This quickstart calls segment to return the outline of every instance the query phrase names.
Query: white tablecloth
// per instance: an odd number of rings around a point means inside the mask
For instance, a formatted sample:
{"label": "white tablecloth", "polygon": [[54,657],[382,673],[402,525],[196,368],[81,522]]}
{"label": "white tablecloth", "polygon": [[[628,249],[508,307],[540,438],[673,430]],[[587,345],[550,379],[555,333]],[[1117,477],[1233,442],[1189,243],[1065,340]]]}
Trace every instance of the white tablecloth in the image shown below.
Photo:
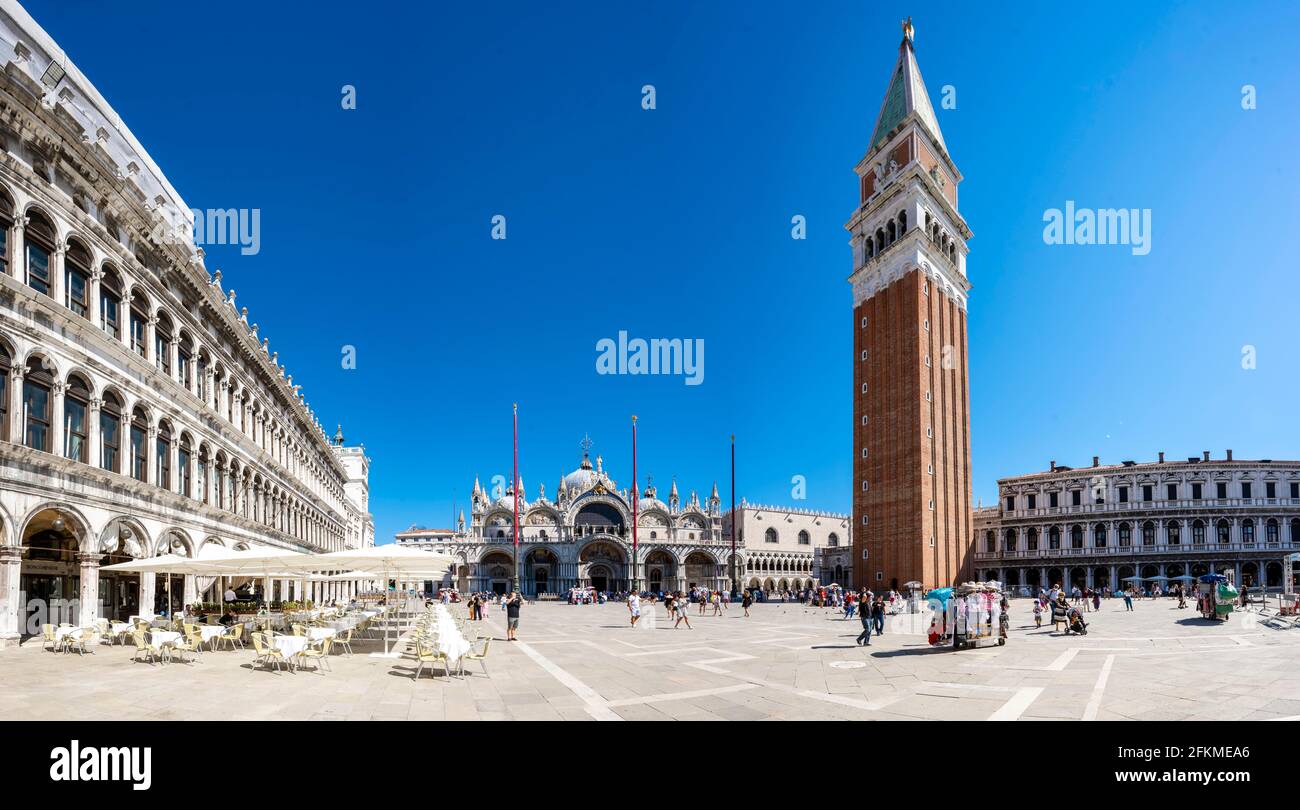
{"label": "white tablecloth", "polygon": [[307,638],[314,642],[327,638],[333,638],[337,632],[335,629],[328,627],[312,627],[307,629]]}
{"label": "white tablecloth", "polygon": [[80,633],[83,628],[77,627],[59,627],[55,629],[55,636],[56,640],[61,641],[66,637]]}
{"label": "white tablecloth", "polygon": [[180,632],[155,630],[150,632],[150,638],[153,644],[159,647],[172,644],[180,640],[181,636]]}
{"label": "white tablecloth", "polygon": [[306,648],[309,641],[308,637],[302,636],[283,635],[272,638],[272,646],[279,650],[286,657],[290,657],[299,653]]}
{"label": "white tablecloth", "polygon": [[110,633],[115,635],[132,630],[133,625],[128,623],[116,622],[112,622],[110,625]]}
{"label": "white tablecloth", "polygon": [[198,626],[198,630],[203,642],[207,643],[219,637],[225,633],[227,628],[220,625],[211,626],[207,625]]}
{"label": "white tablecloth", "polygon": [[338,632],[342,632],[355,628],[359,622],[358,617],[344,617],[344,618],[328,622],[328,626]]}
{"label": "white tablecloth", "polygon": [[452,661],[457,661],[470,651],[471,646],[456,626],[454,621],[445,606],[439,604],[434,606],[434,616],[438,631],[438,636],[435,646],[438,652],[445,654]]}

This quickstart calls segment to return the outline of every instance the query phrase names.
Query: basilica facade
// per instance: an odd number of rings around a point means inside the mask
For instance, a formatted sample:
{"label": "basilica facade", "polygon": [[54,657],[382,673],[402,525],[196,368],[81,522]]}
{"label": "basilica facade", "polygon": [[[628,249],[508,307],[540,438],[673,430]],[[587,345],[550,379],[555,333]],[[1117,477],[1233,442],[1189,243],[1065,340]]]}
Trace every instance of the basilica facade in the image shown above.
{"label": "basilica facade", "polygon": [[[723,510],[716,483],[705,501],[693,490],[683,498],[674,479],[665,499],[660,499],[657,487],[648,481],[643,492],[619,487],[597,455],[594,465],[585,451],[578,468],[560,478],[552,500],[541,485],[535,498],[529,501],[520,482],[518,559],[520,588],[528,597],[562,596],[574,587],[616,592],[631,589],[633,582],[645,591],[686,591],[694,587],[730,591],[732,580],[731,533],[732,511]],[[834,552],[851,548],[849,516],[743,503],[736,510],[738,527],[735,576],[737,585],[774,593],[827,583],[837,573],[845,579],[845,564]],[[503,593],[511,587],[515,574],[515,500],[513,488],[491,493],[475,479],[468,523],[462,511],[455,529],[412,528],[396,535],[397,543],[455,556],[460,562],[444,582],[424,584],[456,587],[462,591]],[[633,542],[634,493],[636,537]]]}

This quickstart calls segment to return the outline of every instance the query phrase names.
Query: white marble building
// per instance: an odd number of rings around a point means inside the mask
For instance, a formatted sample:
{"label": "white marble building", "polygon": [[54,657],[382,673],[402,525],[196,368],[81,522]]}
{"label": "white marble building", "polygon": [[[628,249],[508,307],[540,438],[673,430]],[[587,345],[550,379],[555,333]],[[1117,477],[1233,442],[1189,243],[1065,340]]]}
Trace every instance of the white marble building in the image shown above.
{"label": "white marble building", "polygon": [[[344,447],[341,432],[333,443],[247,312],[204,266],[203,251],[183,236],[191,211],[131,132],[76,66],[16,2],[0,1],[0,322],[0,643],[35,632],[42,620],[82,622],[159,606],[164,578],[102,574],[101,565],[169,551],[193,556],[210,544],[231,549],[259,546],[324,551],[374,544],[374,526],[368,511],[368,460],[362,447]],[[212,582],[176,577],[174,603],[197,601]]]}
{"label": "white marble building", "polygon": [[1276,588],[1283,584],[1285,555],[1300,552],[1300,461],[1235,460],[1230,449],[1222,459],[1211,459],[1209,451],[1183,460],[1166,460],[1163,452],[1155,462],[1102,465],[1095,456],[1091,466],[1077,469],[1052,463],[1047,471],[999,479],[1000,505],[975,510],[974,565],[978,577],[1036,589],[1057,584],[1116,588],[1128,577],[1173,577],[1213,572],[1233,574],[1235,583]]}

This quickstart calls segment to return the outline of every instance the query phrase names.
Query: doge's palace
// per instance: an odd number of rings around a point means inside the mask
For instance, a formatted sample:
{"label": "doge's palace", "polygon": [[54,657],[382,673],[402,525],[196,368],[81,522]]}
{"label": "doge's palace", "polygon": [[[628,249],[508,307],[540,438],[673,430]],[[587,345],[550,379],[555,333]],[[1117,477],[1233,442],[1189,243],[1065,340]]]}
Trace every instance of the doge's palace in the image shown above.
{"label": "doge's palace", "polygon": [[[341,430],[331,439],[259,329],[192,242],[190,209],[113,109],[20,5],[0,1],[0,313],[0,644],[31,634],[42,620],[87,623],[97,616],[116,618],[157,607],[167,588],[164,577],[101,574],[102,565],[168,552],[193,557],[211,548],[242,549],[265,546],[304,551],[329,551],[374,544],[374,525],[368,510],[368,459],[362,447],[345,447]],[[173,578],[173,608],[211,594],[212,579]],[[281,598],[304,596],[295,589],[280,588]]]}

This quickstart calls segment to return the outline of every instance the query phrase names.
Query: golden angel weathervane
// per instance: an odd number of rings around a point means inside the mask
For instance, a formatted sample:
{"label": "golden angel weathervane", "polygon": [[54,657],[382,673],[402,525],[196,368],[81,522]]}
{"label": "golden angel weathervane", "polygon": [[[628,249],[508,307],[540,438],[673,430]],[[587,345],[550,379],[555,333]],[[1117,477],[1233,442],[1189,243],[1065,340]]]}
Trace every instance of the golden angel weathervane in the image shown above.
{"label": "golden angel weathervane", "polygon": [[914,41],[914,30],[911,17],[910,16],[905,20],[901,21],[902,30],[906,39],[910,41]]}

